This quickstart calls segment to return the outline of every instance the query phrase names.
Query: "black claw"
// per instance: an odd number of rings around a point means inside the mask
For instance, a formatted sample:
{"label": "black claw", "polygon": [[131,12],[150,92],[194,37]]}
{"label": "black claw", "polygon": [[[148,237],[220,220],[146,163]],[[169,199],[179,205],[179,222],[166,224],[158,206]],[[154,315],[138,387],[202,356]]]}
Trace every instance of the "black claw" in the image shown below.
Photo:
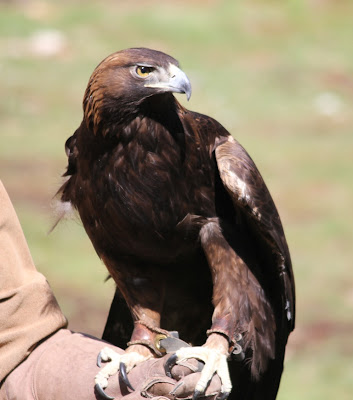
{"label": "black claw", "polygon": [[95,389],[98,394],[103,398],[107,400],[114,400],[114,397],[112,397],[106,394],[100,384],[97,383],[95,386]]}
{"label": "black claw", "polygon": [[175,353],[169,357],[164,366],[165,374],[170,378],[172,378],[172,376],[171,372],[172,368],[176,365],[178,357]]}
{"label": "black claw", "polygon": [[224,392],[220,394],[217,398],[217,400],[223,400],[227,399],[230,393],[231,392]]}
{"label": "black claw", "polygon": [[192,400],[196,400],[203,395],[203,392],[201,392],[197,390],[195,390],[193,395]]}
{"label": "black claw", "polygon": [[97,357],[97,365],[100,369],[101,367],[102,360],[101,353],[100,351]]}
{"label": "black claw", "polygon": [[135,391],[135,390],[131,384],[128,378],[127,374],[126,367],[125,363],[121,362],[119,365],[119,369],[120,377],[122,381],[127,387],[133,391]]}
{"label": "black claw", "polygon": [[243,361],[245,358],[245,354],[241,346],[237,343],[237,345],[236,343],[232,352],[232,359],[236,361]]}

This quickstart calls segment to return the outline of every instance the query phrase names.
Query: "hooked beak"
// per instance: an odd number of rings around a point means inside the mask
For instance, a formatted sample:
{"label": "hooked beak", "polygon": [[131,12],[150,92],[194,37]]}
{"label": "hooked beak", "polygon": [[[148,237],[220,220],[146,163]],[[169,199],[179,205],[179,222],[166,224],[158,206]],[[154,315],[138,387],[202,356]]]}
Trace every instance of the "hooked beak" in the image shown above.
{"label": "hooked beak", "polygon": [[170,64],[166,74],[164,74],[158,82],[148,83],[144,85],[146,87],[159,89],[163,92],[185,93],[188,101],[190,99],[192,90],[190,82],[188,78],[184,72],[174,64]]}

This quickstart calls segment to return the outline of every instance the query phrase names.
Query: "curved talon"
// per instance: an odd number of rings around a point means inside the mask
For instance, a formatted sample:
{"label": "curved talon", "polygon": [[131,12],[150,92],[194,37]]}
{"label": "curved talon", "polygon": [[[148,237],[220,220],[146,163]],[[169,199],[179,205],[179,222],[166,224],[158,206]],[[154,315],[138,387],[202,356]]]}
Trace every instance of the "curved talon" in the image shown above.
{"label": "curved talon", "polygon": [[227,399],[230,393],[231,392],[223,392],[223,394],[222,392],[218,398],[217,396],[217,400],[223,400]]}
{"label": "curved talon", "polygon": [[100,384],[96,383],[98,384],[95,384],[95,389],[98,394],[102,397],[107,400],[114,400],[114,397],[112,397],[106,394]]}
{"label": "curved talon", "polygon": [[169,357],[164,366],[165,374],[170,378],[172,378],[172,376],[171,372],[172,368],[176,365],[178,358],[178,357],[175,352],[174,354],[173,354]]}
{"label": "curved talon", "polygon": [[127,387],[133,391],[135,391],[135,390],[131,384],[128,378],[127,374],[126,367],[125,363],[121,362],[120,361],[119,367],[119,371],[121,380],[122,380]]}
{"label": "curved talon", "polygon": [[234,349],[233,349],[231,358],[236,361],[243,361],[245,358],[245,354],[241,346],[237,343],[236,345],[235,343]]}
{"label": "curved talon", "polygon": [[204,394],[200,391],[196,390],[195,390],[193,394],[192,400],[196,400]]}
{"label": "curved talon", "polygon": [[100,351],[97,357],[97,365],[100,369],[102,365],[102,358],[101,353]]}

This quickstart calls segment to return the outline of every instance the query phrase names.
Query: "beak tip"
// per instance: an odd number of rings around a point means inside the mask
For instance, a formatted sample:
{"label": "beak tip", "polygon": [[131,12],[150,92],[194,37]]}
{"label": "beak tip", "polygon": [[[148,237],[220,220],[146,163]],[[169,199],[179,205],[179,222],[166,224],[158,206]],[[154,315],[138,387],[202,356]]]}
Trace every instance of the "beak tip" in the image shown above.
{"label": "beak tip", "polygon": [[189,80],[185,75],[185,79],[181,88],[185,94],[188,102],[190,100],[192,93],[192,88]]}

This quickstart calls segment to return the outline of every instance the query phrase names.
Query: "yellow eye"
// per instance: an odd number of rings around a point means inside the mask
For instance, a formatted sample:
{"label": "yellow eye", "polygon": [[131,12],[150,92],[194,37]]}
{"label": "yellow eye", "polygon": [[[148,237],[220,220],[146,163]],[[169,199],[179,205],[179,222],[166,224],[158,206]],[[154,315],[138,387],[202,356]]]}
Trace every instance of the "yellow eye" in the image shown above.
{"label": "yellow eye", "polygon": [[155,68],[151,67],[143,66],[137,66],[136,71],[136,72],[139,76],[144,78],[148,76]]}

